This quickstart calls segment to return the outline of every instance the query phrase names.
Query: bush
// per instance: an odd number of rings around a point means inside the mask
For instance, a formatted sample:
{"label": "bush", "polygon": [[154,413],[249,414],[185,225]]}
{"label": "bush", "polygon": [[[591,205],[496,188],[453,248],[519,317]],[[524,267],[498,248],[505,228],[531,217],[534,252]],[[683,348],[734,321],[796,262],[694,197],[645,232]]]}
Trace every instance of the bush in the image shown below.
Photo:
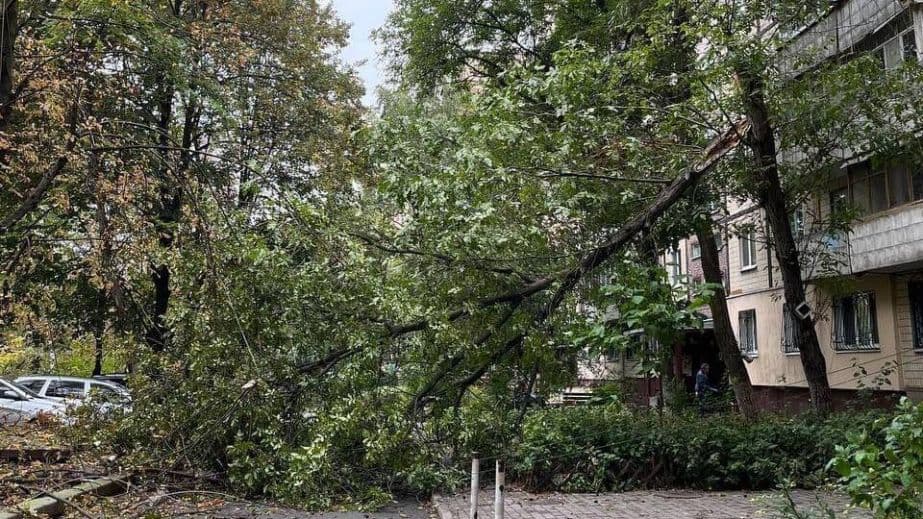
{"label": "bush", "polygon": [[923,497],[923,406],[915,405],[904,397],[898,408],[899,414],[892,418],[878,418],[870,428],[849,435],[849,443],[837,449],[837,455],[831,464],[841,476],[841,481],[855,504],[872,509],[876,516],[899,519],[923,516],[921,501]]}
{"label": "bush", "polygon": [[522,441],[514,454],[513,476],[533,490],[597,491],[620,490],[643,487],[682,487],[712,489],[760,489],[771,488],[789,480],[799,486],[814,487],[824,480],[828,461],[834,456],[836,444],[844,442],[857,421],[869,420],[868,415],[840,414],[821,421],[808,415],[794,418],[769,417],[751,423],[734,416],[715,416],[702,419],[689,416],[659,416],[653,413],[628,413],[619,407],[598,406],[553,409],[531,414],[524,425]]}

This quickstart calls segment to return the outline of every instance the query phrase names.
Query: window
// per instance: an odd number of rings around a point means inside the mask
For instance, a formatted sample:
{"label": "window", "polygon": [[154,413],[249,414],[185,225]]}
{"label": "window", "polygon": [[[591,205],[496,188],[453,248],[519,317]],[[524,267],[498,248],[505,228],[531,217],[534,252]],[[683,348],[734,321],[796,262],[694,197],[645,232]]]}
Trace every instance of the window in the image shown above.
{"label": "window", "polygon": [[897,68],[905,62],[916,58],[916,44],[912,24],[912,12],[908,9],[899,15],[890,23],[872,35],[864,39],[853,47],[854,54],[858,54],[870,51],[883,69],[892,69]]}
{"label": "window", "polygon": [[875,299],[873,293],[859,293],[834,300],[834,335],[833,342],[835,351],[866,351],[879,349]]}
{"label": "window", "polygon": [[784,354],[796,354],[800,352],[799,346],[800,342],[800,338],[797,318],[788,303],[783,303],[783,328],[782,349]]}
{"label": "window", "polygon": [[912,28],[908,28],[896,36],[891,38],[879,47],[873,51],[882,68],[887,69],[895,69],[901,66],[905,62],[916,58],[916,44]]}
{"label": "window", "polygon": [[913,337],[913,349],[919,351],[923,350],[923,282],[912,282],[908,284],[908,289],[910,304],[910,309],[911,325]]}
{"label": "window", "polygon": [[51,380],[46,391],[46,396],[62,398],[83,398],[84,394],[85,386],[84,382],[80,381],[55,380]]}
{"label": "window", "polygon": [[863,213],[878,212],[888,208],[884,172],[880,170],[873,171],[868,160],[848,167],[848,172],[852,195],[852,201]]}
{"label": "window", "polygon": [[757,246],[755,238],[755,234],[752,230],[744,234],[741,234],[739,239],[740,243],[740,267],[742,271],[755,269],[757,265],[756,254],[757,256]]}
{"label": "window", "polygon": [[117,395],[117,392],[113,389],[107,386],[101,384],[91,383],[90,387],[90,391],[99,394],[108,396],[112,396]]}
{"label": "window", "polygon": [[755,310],[748,310],[739,312],[739,347],[743,355],[750,357],[755,357],[757,353],[756,318]]}
{"label": "window", "polygon": [[666,264],[670,284],[675,285],[680,283],[682,279],[682,274],[681,251],[677,247],[668,252]]}
{"label": "window", "polygon": [[830,203],[831,213],[837,213],[843,211],[848,206],[849,200],[849,196],[848,187],[844,187],[831,191],[830,196]]}
{"label": "window", "polygon": [[908,167],[904,164],[897,164],[893,167],[888,169],[888,177],[887,181],[888,185],[889,203],[889,207],[894,207],[907,203],[912,200],[911,193],[912,187],[909,181],[911,177]]}
{"label": "window", "polygon": [[699,259],[701,256],[701,247],[698,241],[691,243],[691,259]]}
{"label": "window", "polygon": [[917,200],[923,199],[923,169],[911,167],[907,162],[895,161],[873,166],[868,160],[847,167],[846,186],[830,191],[830,208],[834,213],[852,204],[862,212],[868,214],[878,212]]}
{"label": "window", "polygon": [[30,380],[19,382],[17,384],[28,389],[36,393],[40,392],[45,383],[45,379],[37,379],[35,380]]}
{"label": "window", "polygon": [[716,245],[717,250],[721,250],[724,246],[724,236],[722,232],[717,232],[719,233],[714,234],[714,237]]}
{"label": "window", "polygon": [[805,226],[805,214],[803,206],[800,205],[795,208],[790,217],[790,223],[793,236],[797,238],[804,236]]}

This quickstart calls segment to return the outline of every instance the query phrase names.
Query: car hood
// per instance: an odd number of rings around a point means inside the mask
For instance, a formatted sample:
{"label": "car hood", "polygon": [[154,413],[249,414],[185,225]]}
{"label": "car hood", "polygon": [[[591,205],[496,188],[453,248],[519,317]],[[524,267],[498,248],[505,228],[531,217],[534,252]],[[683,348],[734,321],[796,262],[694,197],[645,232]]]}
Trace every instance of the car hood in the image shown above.
{"label": "car hood", "polygon": [[46,399],[34,398],[19,401],[4,399],[0,399],[0,408],[14,409],[26,411],[38,411],[61,412],[66,411],[66,405],[62,403]]}

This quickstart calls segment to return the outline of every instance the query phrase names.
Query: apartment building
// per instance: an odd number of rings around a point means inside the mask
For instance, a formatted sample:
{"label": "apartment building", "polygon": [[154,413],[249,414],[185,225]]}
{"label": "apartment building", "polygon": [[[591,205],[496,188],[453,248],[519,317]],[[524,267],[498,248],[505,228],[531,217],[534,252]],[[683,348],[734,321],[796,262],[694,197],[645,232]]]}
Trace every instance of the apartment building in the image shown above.
{"label": "apartment building", "polygon": [[[923,165],[907,158],[870,156],[844,150],[842,165],[824,190],[793,211],[792,224],[800,244],[803,275],[808,284],[808,297],[835,398],[848,398],[861,388],[923,397]],[[721,224],[727,233],[728,310],[753,384],[766,404],[798,404],[806,399],[806,384],[792,325],[798,314],[785,303],[774,253],[767,244],[765,214],[751,202],[731,200]],[[923,58],[923,3],[892,0],[852,0],[837,2],[826,16],[794,37],[785,52],[808,54],[820,60],[849,53],[873,53],[885,68],[896,67],[906,60]],[[819,231],[812,223],[825,221],[834,212],[849,207],[860,214],[850,232],[834,234]]]}
{"label": "apartment building", "polygon": [[[843,150],[843,163],[828,186],[792,212],[792,224],[800,244],[804,280],[808,283],[808,300],[828,369],[829,380],[836,400],[851,400],[860,389],[873,389],[878,396],[904,394],[923,400],[923,165],[910,158],[871,156]],[[766,407],[807,407],[808,395],[793,324],[798,314],[785,302],[776,255],[767,239],[765,213],[749,200],[727,200],[725,210],[716,222],[729,313],[757,398]],[[847,0],[833,3],[827,15],[793,36],[783,53],[811,57],[817,62],[846,54],[873,53],[885,68],[896,67],[906,60],[923,58],[923,1]],[[690,379],[700,361],[714,358],[709,315],[703,315],[704,329],[685,333],[684,339],[673,345],[673,376]],[[664,254],[662,261],[673,283],[694,283],[703,281],[697,240],[692,236]],[[846,206],[860,214],[848,233],[819,232],[815,226]],[[603,362],[605,377],[639,378],[624,355]],[[811,64],[793,58],[790,72],[796,75]],[[647,398],[660,390],[649,382],[645,391]]]}

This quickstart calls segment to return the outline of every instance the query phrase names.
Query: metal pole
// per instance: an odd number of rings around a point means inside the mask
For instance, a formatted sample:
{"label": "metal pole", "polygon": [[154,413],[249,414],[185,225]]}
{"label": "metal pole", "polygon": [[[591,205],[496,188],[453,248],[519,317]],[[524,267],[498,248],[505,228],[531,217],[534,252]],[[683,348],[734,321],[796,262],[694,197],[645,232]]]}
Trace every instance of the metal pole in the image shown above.
{"label": "metal pole", "polygon": [[477,519],[478,515],[479,478],[480,468],[479,452],[473,452],[472,455],[471,478],[470,501],[470,506],[469,519]]}
{"label": "metal pole", "polygon": [[494,519],[504,519],[504,503],[505,481],[505,476],[503,468],[499,459],[496,462],[496,483],[495,492],[494,515]]}

